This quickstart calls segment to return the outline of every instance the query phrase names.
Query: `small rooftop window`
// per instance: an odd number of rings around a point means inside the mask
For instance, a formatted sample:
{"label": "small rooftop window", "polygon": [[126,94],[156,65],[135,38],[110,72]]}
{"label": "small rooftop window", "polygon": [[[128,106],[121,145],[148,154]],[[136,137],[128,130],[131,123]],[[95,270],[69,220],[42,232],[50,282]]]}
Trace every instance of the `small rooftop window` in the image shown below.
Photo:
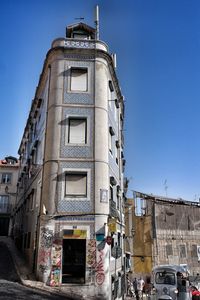
{"label": "small rooftop window", "polygon": [[66,36],[67,38],[82,39],[95,39],[95,29],[84,23],[80,22],[80,23],[69,25],[66,29]]}

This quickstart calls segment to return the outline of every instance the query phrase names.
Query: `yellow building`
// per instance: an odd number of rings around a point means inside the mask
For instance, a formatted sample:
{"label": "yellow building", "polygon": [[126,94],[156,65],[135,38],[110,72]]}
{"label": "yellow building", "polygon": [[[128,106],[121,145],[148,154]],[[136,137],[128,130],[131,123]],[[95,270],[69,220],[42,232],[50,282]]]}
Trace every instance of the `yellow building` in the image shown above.
{"label": "yellow building", "polygon": [[136,215],[136,204],[134,199],[128,199],[126,203],[125,212],[126,235],[125,244],[125,248],[127,260],[128,260],[130,256],[130,267],[126,270],[134,272],[132,273],[143,274],[150,273],[152,268],[152,238],[151,231],[152,225],[151,220],[151,216],[145,215]]}

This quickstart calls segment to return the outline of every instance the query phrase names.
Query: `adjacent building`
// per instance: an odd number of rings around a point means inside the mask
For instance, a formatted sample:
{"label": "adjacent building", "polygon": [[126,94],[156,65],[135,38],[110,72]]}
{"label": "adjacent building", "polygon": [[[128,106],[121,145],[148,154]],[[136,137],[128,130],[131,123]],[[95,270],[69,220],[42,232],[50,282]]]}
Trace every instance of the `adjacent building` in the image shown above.
{"label": "adjacent building", "polygon": [[0,236],[7,236],[12,234],[12,220],[11,216],[16,203],[16,193],[17,189],[18,173],[19,164],[17,159],[16,158],[11,156],[8,156],[1,160],[0,161]]}
{"label": "adjacent building", "polygon": [[132,260],[132,271],[136,274],[141,275],[149,275],[154,266],[162,264],[179,264],[186,265],[190,272],[190,275],[195,275],[199,273],[200,255],[200,234],[199,230],[200,222],[200,204],[197,202],[192,202],[181,199],[175,199],[167,197],[162,197],[136,192],[134,198],[132,201],[134,208],[133,222],[132,225],[134,229]]}
{"label": "adjacent building", "polygon": [[123,208],[124,194],[123,187],[124,181],[123,174],[125,162],[123,152],[123,139],[124,103],[116,73],[116,56],[110,54],[107,45],[98,39],[98,30],[83,23],[79,23],[67,26],[66,37],[54,40],[45,60],[19,149],[20,163],[17,204],[15,209],[13,231],[16,244],[25,254],[28,261],[40,280],[51,286],[56,286],[75,283],[78,292],[80,286],[88,286],[88,295],[93,294],[98,299],[121,299],[125,292],[125,273],[126,259],[124,255],[124,217]]}

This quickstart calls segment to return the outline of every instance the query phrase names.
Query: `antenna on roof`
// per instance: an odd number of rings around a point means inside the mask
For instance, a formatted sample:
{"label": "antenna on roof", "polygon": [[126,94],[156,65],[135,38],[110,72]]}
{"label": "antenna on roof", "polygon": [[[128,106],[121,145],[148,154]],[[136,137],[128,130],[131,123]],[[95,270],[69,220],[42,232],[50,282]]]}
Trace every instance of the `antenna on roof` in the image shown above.
{"label": "antenna on roof", "polygon": [[78,18],[74,18],[77,20],[84,20],[84,17],[76,17]]}
{"label": "antenna on roof", "polygon": [[95,10],[95,19],[96,33],[96,40],[99,40],[99,7],[100,6],[96,5]]}
{"label": "antenna on roof", "polygon": [[163,183],[166,195],[166,198],[168,196],[167,193],[168,186],[167,183],[167,179],[165,179],[164,184]]}

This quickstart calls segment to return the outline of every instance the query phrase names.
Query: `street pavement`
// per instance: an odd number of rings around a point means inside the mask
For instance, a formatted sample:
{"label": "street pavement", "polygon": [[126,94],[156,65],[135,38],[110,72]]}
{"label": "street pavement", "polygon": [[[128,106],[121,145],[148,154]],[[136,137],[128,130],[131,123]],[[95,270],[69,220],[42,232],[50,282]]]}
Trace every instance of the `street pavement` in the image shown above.
{"label": "street pavement", "polygon": [[[21,254],[15,246],[13,240],[8,237],[0,237],[0,299],[8,300],[12,299],[25,300],[55,300],[63,300],[61,299],[70,300],[95,300],[93,286],[79,286],[79,287],[72,285],[63,285],[59,287],[52,287],[48,286],[44,283],[36,280],[35,276],[31,272],[27,265],[25,260]],[[135,299],[130,297],[126,297],[125,299],[130,300]]]}
{"label": "street pavement", "polygon": [[7,280],[2,280],[1,278],[0,283],[0,299],[7,300],[11,300],[16,299],[25,300],[29,299],[30,300],[62,300],[66,299],[64,300],[70,299],[65,297],[53,294],[43,291],[39,291],[32,288],[29,288],[24,286],[18,282],[14,282]]}
{"label": "street pavement", "polygon": [[6,243],[0,240],[0,254],[1,252],[0,259],[0,299],[9,300],[13,299],[28,300],[26,299],[33,300],[31,299],[38,300],[70,300],[74,299],[70,297],[68,298],[64,297],[64,295],[60,295],[55,293],[51,293],[50,291],[35,289],[34,285],[27,287],[22,284],[22,281],[19,273],[15,266],[14,262]]}

